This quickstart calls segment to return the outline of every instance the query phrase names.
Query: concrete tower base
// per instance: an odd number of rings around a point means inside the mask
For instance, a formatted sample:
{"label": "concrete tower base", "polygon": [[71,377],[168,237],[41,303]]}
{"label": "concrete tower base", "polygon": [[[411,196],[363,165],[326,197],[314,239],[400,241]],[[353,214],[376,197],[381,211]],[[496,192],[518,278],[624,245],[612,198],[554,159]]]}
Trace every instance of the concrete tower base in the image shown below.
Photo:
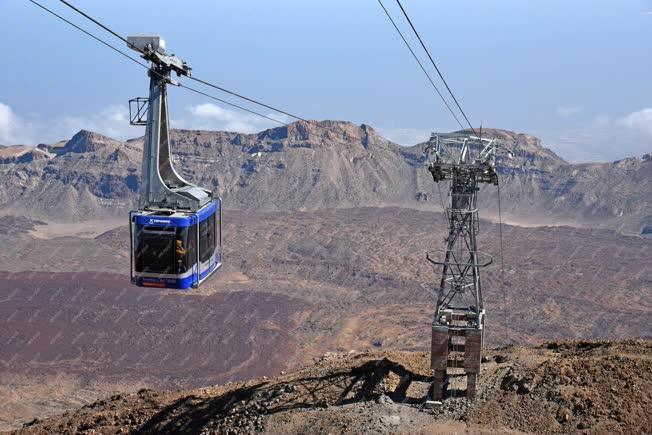
{"label": "concrete tower base", "polygon": [[[431,355],[431,367],[433,371],[433,381],[431,391],[431,400],[440,401],[449,397],[459,397],[463,395],[469,399],[474,399],[476,395],[477,378],[481,368],[481,353],[483,342],[483,336],[482,321],[479,321],[480,327],[434,324],[432,328]],[[466,318],[468,314],[451,312],[448,319],[455,319],[454,323],[469,323]],[[453,378],[465,378],[466,389],[461,389],[458,382],[452,385]]]}

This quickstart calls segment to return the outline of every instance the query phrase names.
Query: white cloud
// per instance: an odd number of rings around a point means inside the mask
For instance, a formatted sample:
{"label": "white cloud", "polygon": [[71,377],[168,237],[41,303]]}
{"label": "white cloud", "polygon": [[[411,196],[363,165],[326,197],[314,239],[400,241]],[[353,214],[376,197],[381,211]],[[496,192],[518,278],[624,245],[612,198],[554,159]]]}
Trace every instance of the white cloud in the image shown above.
{"label": "white cloud", "polygon": [[0,143],[8,145],[17,143],[19,132],[21,128],[20,121],[9,106],[0,102]]}
{"label": "white cloud", "polygon": [[126,139],[144,134],[142,130],[135,128],[129,124],[128,111],[126,107],[120,106],[109,106],[101,109],[97,112],[80,115],[64,115],[47,119],[37,114],[30,114],[26,116],[17,115],[10,106],[0,102],[0,143],[7,145],[19,144],[34,145],[38,143],[50,143],[69,138],[80,130],[84,129],[94,131],[116,139]]}
{"label": "white cloud", "polygon": [[84,129],[100,133],[109,137],[123,140],[137,136],[142,135],[143,131],[130,125],[128,109],[124,106],[114,105],[101,109],[99,112],[76,116],[66,116],[59,122],[59,126],[57,134],[61,137],[69,137],[80,130]]}
{"label": "white cloud", "polygon": [[[644,108],[626,115],[616,116],[600,115],[583,124],[579,124],[574,127],[555,130],[530,132],[542,137],[544,144],[568,160],[574,162],[599,161],[611,161],[630,156],[639,156],[652,151],[652,108]],[[129,126],[128,109],[122,106],[109,106],[94,112],[81,115],[63,115],[51,118],[45,118],[37,114],[18,115],[9,105],[0,102],[0,143],[6,145],[23,144],[32,145],[43,142],[50,143],[69,138],[81,129],[88,129],[118,139],[126,139],[141,136],[145,129]],[[251,133],[278,126],[274,122],[255,115],[221,107],[210,102],[186,108],[181,117],[171,120],[174,128],[233,131]],[[379,133],[400,145],[412,145],[426,141],[430,136],[432,130],[409,128],[378,128]],[[286,116],[270,115],[282,122],[291,122]]]}
{"label": "white cloud", "polygon": [[406,146],[410,146],[427,141],[430,137],[432,130],[408,128],[381,128],[377,128],[380,134],[395,143]]}
{"label": "white cloud", "polygon": [[620,126],[623,126],[628,128],[645,132],[652,136],[652,108],[644,108],[619,119],[617,122]]}
{"label": "white cloud", "polygon": [[584,107],[578,106],[561,106],[556,109],[556,112],[557,116],[564,118],[570,118],[582,112],[583,108]]}
{"label": "white cloud", "polygon": [[[215,130],[232,131],[246,133],[253,133],[270,128],[279,126],[280,124],[253,114],[225,108],[212,103],[204,103],[194,106],[188,107],[184,116],[178,119],[174,119],[172,123],[177,128],[183,128],[207,130]],[[274,114],[263,114],[284,123],[292,122],[287,116]]]}
{"label": "white cloud", "polygon": [[[40,143],[50,143],[69,138],[82,129],[90,130],[116,139],[123,140],[144,135],[144,128],[130,126],[128,107],[119,105],[111,105],[94,112],[79,114],[65,114],[51,118],[46,118],[34,113],[23,116],[16,114],[9,105],[0,102],[0,144],[8,145],[21,144],[34,145]],[[281,125],[273,121],[249,113],[228,109],[209,103],[188,107],[182,116],[171,120],[172,126],[176,128],[211,130],[221,130],[250,133]],[[276,114],[265,115],[284,123],[292,122],[289,117]]]}
{"label": "white cloud", "polygon": [[544,145],[552,149],[562,157],[572,162],[611,161],[633,156],[639,156],[652,151],[652,109],[643,109],[625,116],[619,117],[604,115],[596,116],[589,122],[575,127],[541,133]]}

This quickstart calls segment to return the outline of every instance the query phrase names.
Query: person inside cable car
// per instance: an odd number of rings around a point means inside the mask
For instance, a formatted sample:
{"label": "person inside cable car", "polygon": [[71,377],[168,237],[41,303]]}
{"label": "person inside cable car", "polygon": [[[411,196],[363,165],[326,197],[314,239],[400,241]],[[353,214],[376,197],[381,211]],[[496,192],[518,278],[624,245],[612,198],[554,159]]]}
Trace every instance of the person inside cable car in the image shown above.
{"label": "person inside cable car", "polygon": [[181,239],[177,239],[176,242],[175,247],[177,267],[177,273],[184,273],[187,269],[185,259],[187,252],[183,245],[183,241]]}

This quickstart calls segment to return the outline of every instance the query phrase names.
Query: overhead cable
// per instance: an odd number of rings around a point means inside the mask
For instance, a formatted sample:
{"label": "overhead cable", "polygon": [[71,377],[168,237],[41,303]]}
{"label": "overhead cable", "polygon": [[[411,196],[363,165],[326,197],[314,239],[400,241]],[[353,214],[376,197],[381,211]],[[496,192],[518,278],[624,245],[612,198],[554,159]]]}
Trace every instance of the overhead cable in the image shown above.
{"label": "overhead cable", "polygon": [[409,16],[400,1],[401,0],[396,0],[396,1],[413,31],[427,55],[429,59],[448,91],[456,105],[468,124],[473,133],[477,135],[471,123],[445,79],[430,53],[412,22]]}
{"label": "overhead cable", "polygon": [[381,0],[378,0],[378,2],[391,23],[401,38],[408,49],[419,66],[426,76],[428,80],[446,107],[460,127],[464,130],[464,127],[450,106],[448,102],[441,93],[436,85],[416,54],[415,53],[399,28],[388,11],[384,5]]}
{"label": "overhead cable", "polygon": [[[197,82],[252,103],[298,120],[306,121],[305,119],[296,115],[290,113],[241,94],[227,89],[223,87],[195,77],[189,76],[188,78]],[[124,42],[130,47],[140,52],[143,52],[135,46],[124,37],[88,14],[76,7],[66,0],[59,0],[59,1],[102,28]],[[259,115],[277,122],[281,122],[279,121],[260,114]],[[214,98],[220,101],[220,99]]]}
{"label": "overhead cable", "polygon": [[[147,69],[160,76],[160,74],[154,70],[151,70],[149,66],[141,61],[119,49],[74,23],[58,14],[34,0],[27,0],[29,1],[52,15],[85,34],[93,39],[135,63]],[[250,109],[217,97],[181,83],[177,86],[220,102],[238,109],[275,122],[281,125],[285,125],[284,122]]]}

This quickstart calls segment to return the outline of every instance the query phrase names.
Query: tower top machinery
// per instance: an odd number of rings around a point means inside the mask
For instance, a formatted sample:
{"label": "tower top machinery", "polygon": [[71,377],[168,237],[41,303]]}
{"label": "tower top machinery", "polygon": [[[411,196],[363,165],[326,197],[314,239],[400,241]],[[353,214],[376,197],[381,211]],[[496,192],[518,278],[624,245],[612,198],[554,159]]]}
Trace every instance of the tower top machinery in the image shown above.
{"label": "tower top machinery", "polygon": [[167,84],[177,84],[171,77],[173,71],[178,76],[191,76],[191,68],[183,61],[165,50],[165,42],[159,35],[143,35],[127,37],[127,45],[151,63],[148,72],[150,78],[149,97],[129,100],[131,125],[146,125],[140,186],[139,209],[130,213],[131,245],[131,281],[140,286],[178,288],[182,289],[197,286],[215,272],[222,265],[221,220],[221,199],[211,191],[188,182],[176,172],[171,158],[167,90]]}
{"label": "tower top machinery", "polygon": [[434,258],[429,253],[426,258],[437,269],[441,268],[441,278],[436,288],[437,300],[432,328],[431,367],[434,371],[431,398],[436,401],[463,393],[462,382],[457,382],[458,378],[466,378],[466,397],[475,398],[477,376],[480,370],[481,352],[483,341],[485,312],[480,275],[480,269],[492,263],[491,256],[478,252],[476,237],[479,231],[479,223],[477,205],[477,194],[482,183],[498,185],[498,177],[495,166],[496,151],[498,147],[496,141],[466,134],[433,134],[426,148],[426,154],[435,154],[428,168],[435,182],[449,181],[448,204],[445,210],[448,226],[445,251]]}

